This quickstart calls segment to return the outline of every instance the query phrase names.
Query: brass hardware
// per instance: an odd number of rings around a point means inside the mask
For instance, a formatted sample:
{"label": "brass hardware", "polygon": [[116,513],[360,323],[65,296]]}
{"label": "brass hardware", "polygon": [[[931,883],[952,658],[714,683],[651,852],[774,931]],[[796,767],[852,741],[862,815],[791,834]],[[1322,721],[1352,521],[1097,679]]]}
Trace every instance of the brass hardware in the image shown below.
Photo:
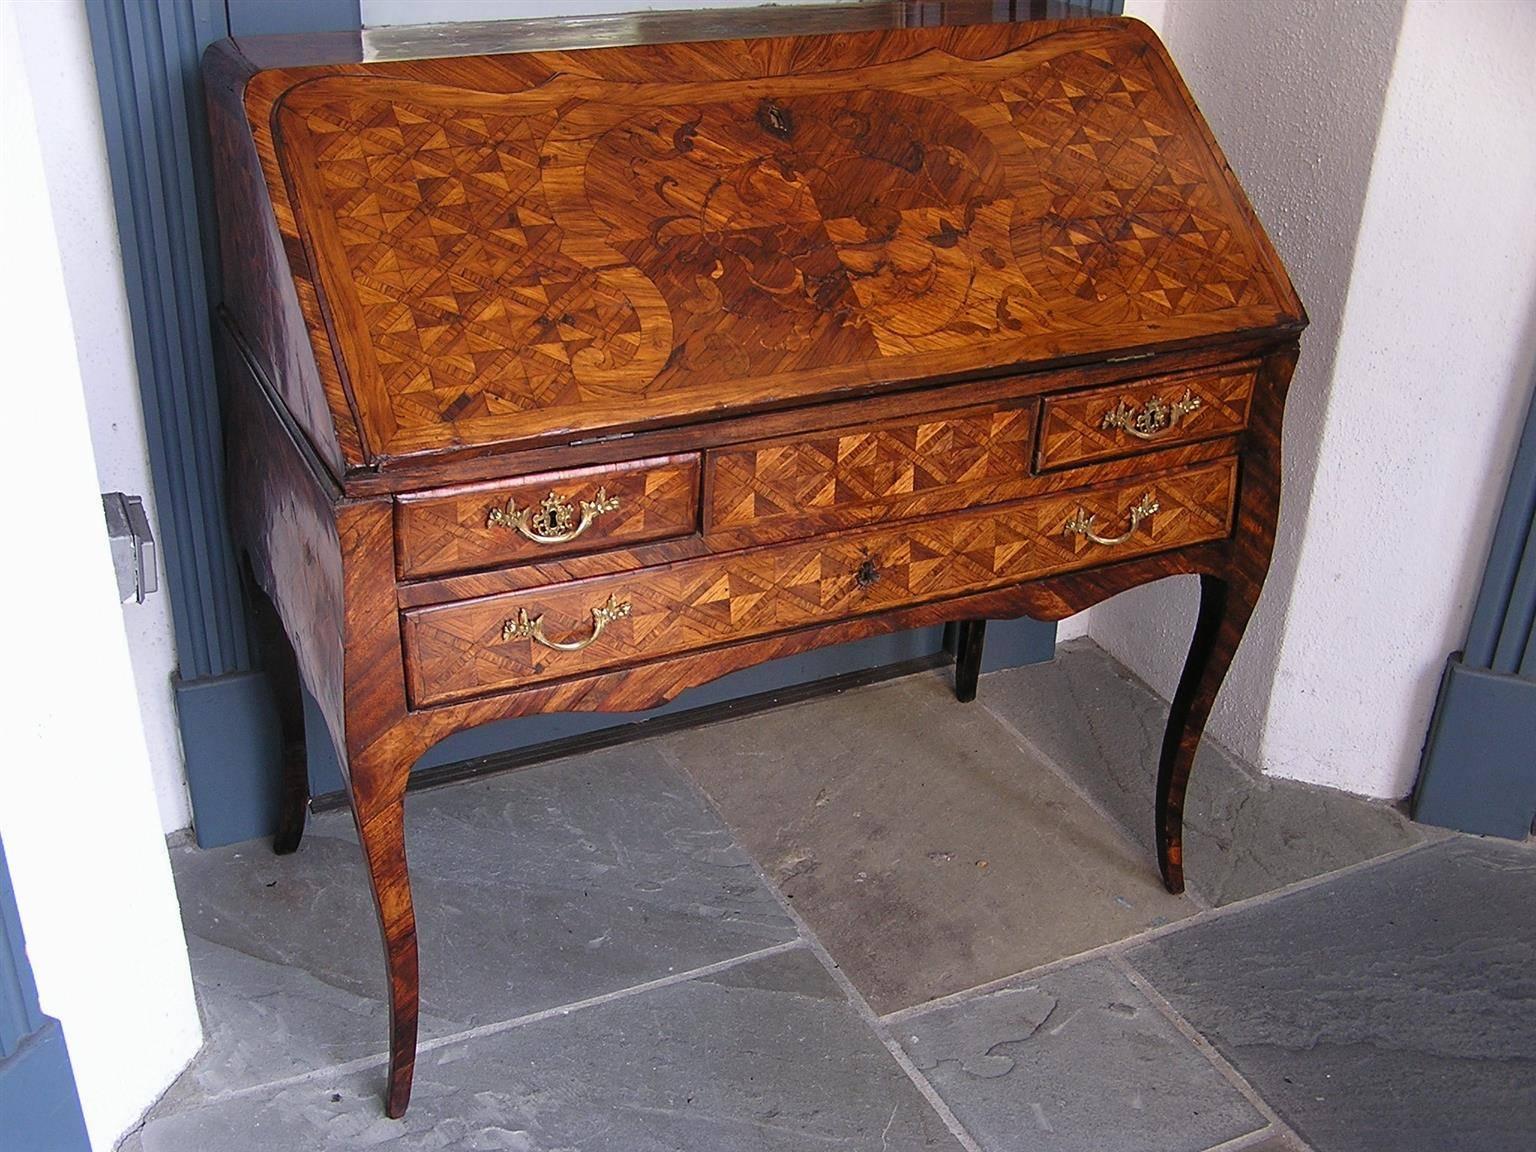
{"label": "brass hardware", "polygon": [[514,496],[509,496],[505,506],[492,507],[487,514],[486,527],[491,528],[503,527],[514,529],[530,541],[541,544],[552,544],[568,542],[580,536],[603,514],[618,509],[621,498],[608,496],[604,487],[599,487],[592,500],[580,500],[580,518],[578,523],[573,506],[552,490],[536,509],[516,507]]}
{"label": "brass hardware", "polygon": [[1182,397],[1170,404],[1158,396],[1150,397],[1141,408],[1122,399],[1103,417],[1101,428],[1106,431],[1121,429],[1130,435],[1145,440],[1156,439],[1180,423],[1183,418],[1202,407],[1202,400],[1186,387]]}
{"label": "brass hardware", "polygon": [[881,578],[875,562],[873,558],[865,558],[859,567],[855,575],[855,581],[859,588],[867,589],[876,583]]}
{"label": "brass hardware", "polygon": [[1125,542],[1134,534],[1141,523],[1155,515],[1160,509],[1159,503],[1151,492],[1147,492],[1129,512],[1129,529],[1121,535],[1114,537],[1099,536],[1094,530],[1095,515],[1088,512],[1080,505],[1064,527],[1063,532],[1069,535],[1082,536],[1099,545],[1111,546]]}
{"label": "brass hardware", "polygon": [[629,601],[619,602],[611,594],[605,604],[591,609],[592,631],[590,635],[579,640],[566,642],[550,640],[543,632],[543,613],[529,618],[526,609],[519,608],[516,617],[507,619],[503,624],[501,634],[503,642],[525,638],[553,650],[563,652],[576,652],[587,648],[597,640],[610,622],[631,615],[632,606]]}

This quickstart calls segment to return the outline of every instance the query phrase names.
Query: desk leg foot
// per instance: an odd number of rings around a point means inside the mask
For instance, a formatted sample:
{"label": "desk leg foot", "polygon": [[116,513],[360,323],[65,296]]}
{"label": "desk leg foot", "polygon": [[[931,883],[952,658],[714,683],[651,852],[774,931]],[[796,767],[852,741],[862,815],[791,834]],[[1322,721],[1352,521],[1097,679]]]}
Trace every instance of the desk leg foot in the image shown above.
{"label": "desk leg foot", "polygon": [[[389,986],[390,1060],[384,1113],[394,1120],[404,1115],[410,1099],[416,1048],[419,995],[416,927],[404,843],[403,802],[406,771],[399,771],[398,778],[381,787],[377,796],[361,802],[354,798],[354,814],[368,869],[384,947]],[[354,781],[364,778],[354,766]]]}
{"label": "desk leg foot", "polygon": [[256,629],[262,663],[272,690],[278,718],[281,747],[277,824],[273,839],[273,851],[279,855],[291,854],[298,849],[304,831],[310,799],[302,688],[295,654],[274,605],[247,570],[245,587]]}
{"label": "desk leg foot", "polygon": [[307,751],[301,735],[296,744],[285,739],[282,755],[282,782],[279,800],[278,821],[273,838],[273,852],[279,855],[291,854],[298,849],[305,827],[309,800]]}
{"label": "desk leg foot", "polygon": [[955,641],[955,690],[958,701],[966,704],[976,699],[984,644],[986,620],[965,620],[958,623]]}
{"label": "desk leg foot", "polygon": [[1184,891],[1182,833],[1185,794],[1192,764],[1213,703],[1229,668],[1257,599],[1258,586],[1243,580],[1231,581],[1203,574],[1199,612],[1191,646],[1172,705],[1161,752],[1156,797],[1156,842],[1161,876],[1169,893]]}

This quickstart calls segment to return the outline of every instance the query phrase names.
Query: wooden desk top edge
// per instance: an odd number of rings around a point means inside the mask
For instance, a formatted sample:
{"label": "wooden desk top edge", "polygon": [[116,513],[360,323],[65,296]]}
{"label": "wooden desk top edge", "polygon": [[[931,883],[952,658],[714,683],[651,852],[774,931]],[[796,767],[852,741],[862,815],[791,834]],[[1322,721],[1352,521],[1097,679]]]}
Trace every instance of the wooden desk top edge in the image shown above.
{"label": "wooden desk top edge", "polygon": [[[650,45],[705,43],[721,54],[755,45],[757,59],[773,59],[781,47],[804,41],[808,35],[783,36],[788,25],[835,35],[838,51],[866,55],[893,36],[914,37],[919,48],[894,58],[909,59],[937,44],[954,51],[1006,32],[1005,52],[1059,34],[1098,30],[1124,31],[1147,44],[1161,58],[1199,135],[1221,170],[1227,191],[1247,226],[1279,303],[1277,322],[1114,348],[1117,358],[1195,351],[1237,340],[1278,343],[1306,327],[1306,312],[1245,194],[1156,35],[1138,19],[1112,17],[1046,22],[998,22],[979,4],[946,4],[937,23],[915,28],[890,24],[891,12],[913,12],[913,5],[894,4],[660,14],[637,29],[635,22],[607,17],[578,22],[529,20],[488,24],[446,35],[441,28],[385,29],[376,34],[341,33],[302,37],[250,37],[215,43],[204,58],[211,91],[222,88],[239,102],[256,137],[269,188],[279,171],[270,126],[284,96],[300,84],[329,75],[389,76],[422,61],[438,64],[464,53],[547,59],[550,76],[572,61],[622,61],[625,50]],[[1104,361],[1104,354],[1092,348],[1033,360],[945,372],[873,374],[818,393],[778,396],[593,428],[552,428],[533,435],[449,444],[423,452],[392,454],[362,445],[360,408],[345,379],[345,360],[335,352],[319,312],[318,282],[303,244],[289,234],[296,213],[289,203],[272,203],[291,273],[303,299],[308,332],[286,334],[291,341],[303,334],[322,378],[338,445],[325,444],[327,430],[301,418],[295,423],[332,478],[350,493],[393,491],[418,486],[460,461],[500,457],[656,430],[690,428],[796,407],[810,408],[889,393],[938,390],[985,378],[1013,377],[1025,391],[1033,377],[1048,389],[1050,373]],[[283,373],[271,357],[249,352],[253,366],[276,378]],[[237,308],[228,320],[243,342],[250,340]],[[294,407],[280,380],[268,380],[287,408]]]}

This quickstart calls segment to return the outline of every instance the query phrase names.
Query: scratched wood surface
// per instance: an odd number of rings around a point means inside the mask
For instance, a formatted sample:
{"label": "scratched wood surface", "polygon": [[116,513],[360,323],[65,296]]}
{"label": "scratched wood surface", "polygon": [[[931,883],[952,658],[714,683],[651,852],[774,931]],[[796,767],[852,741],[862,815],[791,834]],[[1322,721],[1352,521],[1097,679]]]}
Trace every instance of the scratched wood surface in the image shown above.
{"label": "scratched wood surface", "polygon": [[295,274],[319,295],[306,318],[316,350],[345,369],[331,408],[350,425],[355,409],[366,454],[386,458],[632,427],[930,377],[1295,322],[1301,307],[1159,45],[1133,22],[914,29],[701,46],[688,44],[270,71],[256,75],[244,98],[280,224],[307,254]]}
{"label": "scratched wood surface", "polygon": [[[406,663],[413,705],[420,706],[758,636],[982,590],[1048,574],[1226,536],[1232,514],[1236,469],[1232,459],[1170,476],[1140,478],[1118,487],[1071,493],[980,511],[924,519],[912,525],[825,536],[807,543],[772,547],[460,604],[405,613]],[[569,644],[593,635],[593,613],[611,600],[625,610],[581,651],[561,652],[503,631],[519,611],[544,619],[550,637]],[[1116,543],[1097,543],[1069,526],[1082,513],[1092,515],[1098,535]],[[1138,523],[1129,519],[1132,507],[1150,499],[1157,510]]]}
{"label": "scratched wood surface", "polygon": [[1254,360],[1210,372],[1156,376],[1104,388],[1050,396],[1043,401],[1038,450],[1038,467],[1047,469],[1143,453],[1153,447],[1236,433],[1246,427],[1258,366]]}
{"label": "scratched wood surface", "polygon": [[620,547],[694,533],[698,521],[699,462],[697,454],[527,476],[511,483],[472,485],[402,497],[396,504],[396,541],[400,576],[411,579],[545,559],[561,555]]}
{"label": "scratched wood surface", "polygon": [[706,454],[704,536],[716,549],[788,538],[853,526],[996,503],[1027,494],[1036,405],[1016,401],[1000,406],[932,413],[923,418],[890,421],[716,449]]}
{"label": "scratched wood surface", "polygon": [[1107,488],[1133,478],[1170,472],[1234,455],[1243,445],[1240,437],[1221,438],[1166,447],[1143,455],[978,484],[929,489],[919,497],[867,502],[848,501],[809,513],[801,524],[788,517],[770,517],[762,522],[724,531],[710,531],[641,544],[537,558],[509,566],[400,582],[396,589],[400,607],[419,607],[571,582],[601,575],[630,572],[707,556],[721,556],[754,545],[808,538],[835,531],[945,515],[1031,497],[1091,488]]}

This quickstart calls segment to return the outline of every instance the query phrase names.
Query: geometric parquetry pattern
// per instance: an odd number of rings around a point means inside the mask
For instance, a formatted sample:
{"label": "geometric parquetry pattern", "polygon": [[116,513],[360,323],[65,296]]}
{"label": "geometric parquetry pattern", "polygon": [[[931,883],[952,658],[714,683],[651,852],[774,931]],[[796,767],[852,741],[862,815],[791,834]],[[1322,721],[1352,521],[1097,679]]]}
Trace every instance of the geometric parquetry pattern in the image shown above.
{"label": "geometric parquetry pattern", "polygon": [[751,527],[768,530],[778,523],[800,530],[866,522],[879,514],[910,516],[989,501],[999,486],[1029,475],[1032,407],[976,410],[807,435],[713,451],[708,455],[710,476],[707,534]]}
{"label": "geometric parquetry pattern", "polygon": [[[658,460],[647,460],[531,477],[496,485],[483,485],[451,494],[400,498],[396,505],[398,568],[403,579],[470,571],[606,548],[613,548],[690,533],[696,529],[699,467],[696,455]],[[561,543],[534,542],[508,525],[490,523],[492,509],[538,509],[550,493],[558,496],[577,518],[582,501],[595,501],[600,490],[610,503],[577,538]]]}
{"label": "geometric parquetry pattern", "polygon": [[[408,679],[414,705],[418,707],[657,657],[1015,583],[1061,571],[1222,537],[1229,531],[1236,471],[1234,461],[1225,460],[1161,478],[1127,483],[1102,491],[1056,495],[998,508],[729,554],[439,607],[410,610],[404,615]],[[543,618],[544,633],[557,641],[577,640],[592,633],[592,611],[610,598],[630,605],[629,614],[609,623],[596,641],[579,652],[555,652],[528,639],[503,639],[503,624],[520,610]],[[1130,509],[1150,491],[1160,506],[1124,543],[1105,547],[1063,531],[1079,508],[1094,516],[1098,533],[1109,537],[1125,531]]]}
{"label": "geometric parquetry pattern", "polygon": [[[1157,447],[1238,432],[1246,428],[1257,376],[1257,362],[1214,371],[1147,378],[1105,388],[1074,392],[1046,398],[1042,412],[1039,457],[1040,468],[1054,468],[1148,451]],[[1119,426],[1105,427],[1105,419],[1121,405],[1136,412],[1144,411],[1147,405],[1158,402],[1168,406],[1184,399],[1187,395],[1199,404],[1150,440],[1134,436]]]}
{"label": "geometric parquetry pattern", "polygon": [[1250,252],[1232,226],[1207,176],[1193,136],[1180,130],[1177,115],[1138,62],[1138,50],[1121,43],[1094,53],[1077,53],[1048,60],[1011,78],[1000,90],[1001,100],[1028,147],[1037,180],[1017,226],[1038,232],[1040,257],[1059,283],[1073,295],[1145,319],[1238,306],[1258,300]]}
{"label": "geometric parquetry pattern", "polygon": [[384,452],[515,437],[539,414],[538,428],[562,426],[553,414],[633,416],[682,396],[748,395],[763,383],[883,361],[886,378],[899,378],[904,361],[940,354],[996,365],[1037,355],[1062,337],[1275,304],[1275,287],[1200,133],[1160,89],[1149,49],[1134,36],[1094,49],[1045,53],[1038,44],[985,62],[930,55],[838,73],[784,77],[747,97],[690,100],[686,81],[655,95],[644,85],[562,76],[544,90],[498,97],[451,88],[371,89],[368,77],[306,97],[299,87],[281,113],[294,187],[320,252],[325,293],[366,345],[349,366],[366,426]]}
{"label": "geometric parquetry pattern", "polygon": [[397,425],[454,422],[580,402],[572,362],[599,346],[605,355],[622,356],[636,346],[640,320],[625,296],[592,270],[561,252],[563,233],[553,219],[539,180],[539,143],[556,117],[471,115],[458,108],[358,98],[315,112],[307,120],[316,148],[316,166]]}

